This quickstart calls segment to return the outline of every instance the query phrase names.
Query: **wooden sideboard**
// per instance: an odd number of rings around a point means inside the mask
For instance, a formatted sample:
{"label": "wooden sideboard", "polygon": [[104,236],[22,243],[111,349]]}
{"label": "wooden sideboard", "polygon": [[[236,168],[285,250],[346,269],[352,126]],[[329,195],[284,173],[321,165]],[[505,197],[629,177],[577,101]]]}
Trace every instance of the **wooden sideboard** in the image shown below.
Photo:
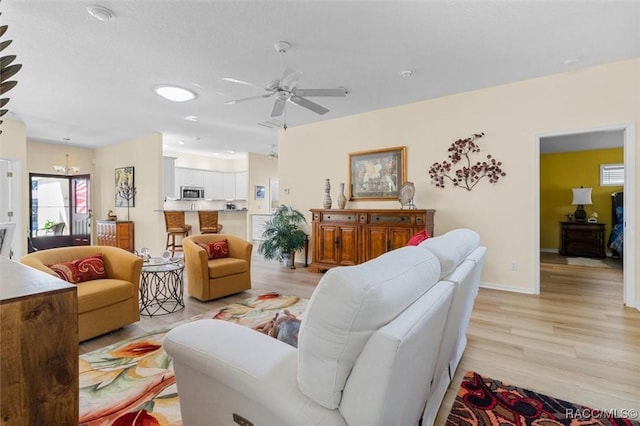
{"label": "wooden sideboard", "polygon": [[79,388],[78,370],[79,366],[78,335],[77,287],[45,273],[0,256],[0,322],[2,326],[0,337],[0,380],[2,387],[0,394],[1,425],[77,425],[79,408],[78,396]]}
{"label": "wooden sideboard", "polygon": [[433,235],[435,210],[350,209],[311,209],[312,217],[312,262],[309,267],[310,272],[318,272],[337,266],[348,266],[365,262],[391,250],[404,246],[413,235],[422,230],[426,229],[429,234]]}
{"label": "wooden sideboard", "polygon": [[97,245],[114,246],[133,252],[134,250],[134,223],[131,221],[111,221],[99,220],[97,223]]}

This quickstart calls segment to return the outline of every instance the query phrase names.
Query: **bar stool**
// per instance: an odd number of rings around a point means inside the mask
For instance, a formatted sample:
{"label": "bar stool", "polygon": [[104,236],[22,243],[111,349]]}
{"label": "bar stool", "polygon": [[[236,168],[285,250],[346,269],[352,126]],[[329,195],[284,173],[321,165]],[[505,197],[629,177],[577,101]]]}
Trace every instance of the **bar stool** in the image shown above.
{"label": "bar stool", "polygon": [[198,211],[200,234],[206,234],[219,233],[223,229],[223,225],[218,223],[218,211]]}
{"label": "bar stool", "polygon": [[182,244],[176,244],[175,237],[179,236],[182,238],[188,236],[192,228],[191,225],[185,224],[185,215],[184,211],[164,211],[165,221],[167,237],[165,250],[171,250],[173,256],[176,250],[182,251]]}

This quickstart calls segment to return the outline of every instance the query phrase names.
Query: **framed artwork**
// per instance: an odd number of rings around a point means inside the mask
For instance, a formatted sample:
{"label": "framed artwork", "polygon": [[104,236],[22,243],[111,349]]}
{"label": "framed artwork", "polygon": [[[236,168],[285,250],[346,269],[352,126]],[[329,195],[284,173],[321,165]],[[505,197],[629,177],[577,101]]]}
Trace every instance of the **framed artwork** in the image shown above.
{"label": "framed artwork", "polygon": [[0,223],[0,256],[10,257],[12,241],[16,226],[16,223],[10,222],[6,222],[4,223]]}
{"label": "framed artwork", "polygon": [[134,166],[129,166],[115,169],[115,207],[135,207],[135,191]]}
{"label": "framed artwork", "polygon": [[406,180],[406,146],[352,153],[349,154],[349,180],[350,200],[398,200],[400,187]]}
{"label": "framed artwork", "polygon": [[258,200],[264,200],[265,198],[265,186],[263,186],[257,185],[259,186],[255,186],[255,199]]}

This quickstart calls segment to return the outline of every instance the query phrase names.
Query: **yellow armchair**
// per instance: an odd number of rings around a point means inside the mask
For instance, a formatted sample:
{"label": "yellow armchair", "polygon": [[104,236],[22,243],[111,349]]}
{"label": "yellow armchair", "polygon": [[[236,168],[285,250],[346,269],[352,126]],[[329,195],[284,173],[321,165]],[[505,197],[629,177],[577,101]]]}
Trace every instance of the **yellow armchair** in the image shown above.
{"label": "yellow armchair", "polygon": [[140,320],[139,305],[139,286],[142,264],[142,259],[131,253],[117,247],[99,246],[73,246],[41,250],[24,256],[20,259],[21,263],[52,275],[58,276],[49,266],[55,264],[72,261],[94,255],[101,254],[103,259],[106,274],[108,278],[77,283],[79,341],[83,341],[122,327],[128,324],[136,322]]}
{"label": "yellow armchair", "polygon": [[[252,250],[253,246],[250,242],[232,235],[218,234],[203,234],[188,237],[183,240],[183,245],[187,283],[187,293],[191,296],[202,301],[215,299],[244,291],[251,288],[251,278],[250,274]],[[208,259],[206,250],[197,243],[209,243],[224,240],[228,241],[229,257],[217,259]]]}

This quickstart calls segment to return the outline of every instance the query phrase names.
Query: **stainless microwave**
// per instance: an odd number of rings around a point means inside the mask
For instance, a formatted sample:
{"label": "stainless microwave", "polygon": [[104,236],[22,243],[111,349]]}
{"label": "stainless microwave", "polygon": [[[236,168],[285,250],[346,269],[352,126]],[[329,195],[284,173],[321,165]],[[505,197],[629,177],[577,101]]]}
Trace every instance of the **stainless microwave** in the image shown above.
{"label": "stainless microwave", "polygon": [[203,187],[192,187],[182,186],[180,189],[180,198],[183,200],[197,200],[204,199],[204,192],[205,192]]}

